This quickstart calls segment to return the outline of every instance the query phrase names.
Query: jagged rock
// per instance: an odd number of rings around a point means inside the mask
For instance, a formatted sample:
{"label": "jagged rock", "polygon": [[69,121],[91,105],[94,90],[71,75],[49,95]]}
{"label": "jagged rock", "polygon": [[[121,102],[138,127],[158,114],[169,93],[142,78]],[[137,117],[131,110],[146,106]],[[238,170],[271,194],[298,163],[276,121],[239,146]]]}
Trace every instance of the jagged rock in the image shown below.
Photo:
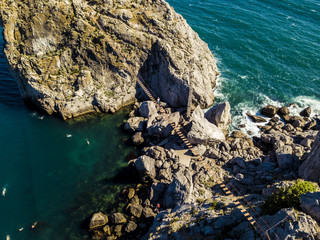
{"label": "jagged rock", "polygon": [[204,119],[204,114],[199,106],[193,111],[192,115],[191,128],[187,135],[188,140],[192,143],[201,144],[206,143],[210,141],[223,141],[225,140],[225,136],[221,129],[220,129],[215,125],[211,123],[205,118]]}
{"label": "jagged rock", "polygon": [[[260,218],[258,221],[259,224],[262,225],[266,223],[270,226],[274,226],[274,228],[269,232],[269,236],[273,239],[297,239],[301,238],[308,239],[317,239],[315,236],[320,232],[320,228],[317,222],[308,215],[302,212],[297,211],[293,209],[283,209],[271,216],[267,215],[263,216],[263,222]],[[278,224],[282,222],[283,220],[283,224]],[[274,233],[278,234],[276,237]]]}
{"label": "jagged rock", "polygon": [[137,224],[136,223],[132,221],[128,221],[128,222],[124,230],[127,234],[128,233],[135,231],[137,227]]}
{"label": "jagged rock", "polygon": [[180,117],[179,111],[174,113],[166,115],[152,115],[149,119],[147,123],[147,130],[149,135],[151,136],[158,135],[163,137],[167,137],[170,136],[171,132],[173,129],[171,125],[170,126],[169,122],[175,123],[173,124],[178,125]]}
{"label": "jagged rock", "polygon": [[223,102],[225,103],[221,103],[209,109],[204,115],[206,119],[210,122],[214,124],[219,128],[226,134],[228,133],[228,129],[231,122],[231,114],[230,112],[231,108],[229,102]]}
{"label": "jagged rock", "polygon": [[102,213],[103,212],[99,212],[94,214],[93,214],[92,218],[91,218],[89,226],[89,230],[92,230],[97,229],[102,227],[108,223],[108,216]]}
{"label": "jagged rock", "polygon": [[111,230],[110,226],[107,225],[103,227],[103,231],[106,235],[110,236],[108,235],[111,235]]}
{"label": "jagged rock", "polygon": [[312,120],[307,123],[306,124],[304,128],[307,130],[311,129],[312,128],[317,125],[317,121],[316,120]]}
{"label": "jagged rock", "polygon": [[246,134],[240,131],[234,131],[233,133],[232,131],[232,136],[235,138],[246,138]]}
{"label": "jagged rock", "polygon": [[124,126],[124,129],[129,131],[134,132],[138,131],[139,132],[143,131],[145,123],[144,118],[142,117],[133,117],[128,119]]}
{"label": "jagged rock", "polygon": [[278,110],[278,108],[272,105],[269,105],[261,109],[261,114],[268,117],[272,118],[273,117],[277,114]]}
{"label": "jagged rock", "polygon": [[129,214],[138,218],[140,218],[140,217],[142,213],[143,207],[140,205],[131,205],[131,203],[128,207],[128,210]]}
{"label": "jagged rock", "polygon": [[135,161],[135,166],[140,176],[141,177],[148,176],[153,179],[154,178],[156,174],[155,169],[155,161],[154,159],[149,157],[145,155],[141,156]]}
{"label": "jagged rock", "polygon": [[110,221],[114,224],[122,224],[127,222],[126,218],[124,217],[122,213],[116,212],[118,213],[115,213],[111,214],[110,219]]}
{"label": "jagged rock", "polygon": [[261,123],[266,122],[268,121],[264,118],[260,116],[249,114],[251,113],[247,113],[247,116],[255,123]]}
{"label": "jagged rock", "polygon": [[144,208],[142,213],[144,218],[149,219],[153,219],[156,215],[150,207],[146,207]]}
{"label": "jagged rock", "polygon": [[153,183],[150,190],[150,201],[155,205],[162,201],[162,199],[168,187],[168,185],[167,183],[163,183],[159,182],[160,183]]}
{"label": "jagged rock", "polygon": [[290,114],[290,110],[286,107],[284,106],[280,108],[277,113],[280,117],[282,117]]}
{"label": "jagged rock", "polygon": [[142,102],[139,108],[139,113],[141,117],[145,118],[149,118],[154,115],[157,114],[157,110],[154,102],[150,101],[144,101],[146,102]]}
{"label": "jagged rock", "polygon": [[139,132],[135,133],[132,137],[132,143],[135,145],[139,145],[143,144],[145,140],[144,139],[142,135],[142,132]]}
{"label": "jagged rock", "polygon": [[320,192],[312,192],[314,193],[309,192],[308,193],[302,194],[301,197],[301,207],[304,212],[310,215],[315,219],[319,221],[320,221]]}
{"label": "jagged rock", "polygon": [[185,169],[186,170],[180,170],[174,174],[173,180],[171,184],[169,186],[165,194],[163,203],[165,208],[173,208],[177,206],[179,206],[188,201],[193,190],[193,185],[192,176],[189,170]]}
{"label": "jagged rock", "polygon": [[138,196],[136,195],[134,195],[130,200],[130,202],[129,203],[133,205],[139,205],[140,204],[140,200]]}
{"label": "jagged rock", "polygon": [[320,166],[320,131],[317,135],[312,147],[311,151],[308,155],[305,160],[299,168],[299,175],[306,180],[315,181],[315,182],[319,182],[320,178],[320,170],[319,172]]}
{"label": "jagged rock", "polygon": [[300,112],[300,115],[304,117],[310,117],[311,113],[311,107],[310,106],[306,108]]}
{"label": "jagged rock", "polygon": [[133,188],[129,188],[127,197],[129,198],[127,199],[132,199],[135,195],[135,190]]}
{"label": "jagged rock", "polygon": [[122,227],[124,226],[120,225],[115,225],[114,227],[113,225],[113,230],[114,234],[118,237],[122,236]]}
{"label": "jagged rock", "polygon": [[186,107],[189,89],[189,84],[193,86],[193,98],[204,107],[208,107],[212,105],[214,97],[213,92],[218,72],[213,56],[208,47],[190,27],[181,15],[177,14],[169,4],[163,0],[152,2],[133,2],[126,0],[113,2],[105,1],[97,1],[93,2],[82,0],[67,1],[51,0],[47,1],[35,0],[21,0],[17,1],[3,0],[0,4],[0,21],[4,29],[5,51],[11,69],[18,80],[19,88],[24,98],[28,99],[40,108],[50,114],[57,113],[64,118],[68,118],[93,111],[114,112],[122,106],[134,101],[136,94],[136,79],[133,75],[139,72],[155,94],[174,107]]}

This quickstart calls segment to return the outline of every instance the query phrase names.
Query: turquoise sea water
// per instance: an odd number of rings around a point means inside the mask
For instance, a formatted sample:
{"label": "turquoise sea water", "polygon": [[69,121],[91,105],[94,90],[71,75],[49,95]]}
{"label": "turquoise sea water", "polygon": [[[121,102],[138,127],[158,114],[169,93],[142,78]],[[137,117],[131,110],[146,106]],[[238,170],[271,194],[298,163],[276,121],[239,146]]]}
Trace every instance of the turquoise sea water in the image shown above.
{"label": "turquoise sea water", "polygon": [[[5,234],[10,234],[11,239],[44,239],[57,240],[62,238],[72,215],[70,208],[78,201],[78,197],[95,188],[102,179],[114,176],[125,163],[124,158],[132,149],[124,145],[120,139],[125,136],[119,127],[126,113],[121,113],[111,116],[102,116],[72,124],[63,122],[52,117],[42,116],[27,109],[22,102],[15,82],[10,75],[1,49],[0,56],[0,188],[5,186],[7,190],[5,197],[0,194],[0,239],[5,239]],[[200,0],[168,0],[178,13],[182,14],[191,26],[209,46],[218,61],[218,66],[221,73],[215,93],[217,102],[228,100],[232,108],[234,129],[241,123],[247,124],[247,129],[255,133],[256,129],[244,116],[247,111],[255,113],[264,105],[271,103],[279,106],[296,101],[301,108],[311,104],[315,113],[319,113],[320,93],[320,1],[310,0],[285,0],[281,1],[261,0],[236,1]],[[29,225],[36,220],[48,223],[42,232],[34,232],[28,230]],[[24,226],[22,233],[17,230]],[[0,46],[4,42],[0,37]],[[66,134],[72,135],[69,139]]]}

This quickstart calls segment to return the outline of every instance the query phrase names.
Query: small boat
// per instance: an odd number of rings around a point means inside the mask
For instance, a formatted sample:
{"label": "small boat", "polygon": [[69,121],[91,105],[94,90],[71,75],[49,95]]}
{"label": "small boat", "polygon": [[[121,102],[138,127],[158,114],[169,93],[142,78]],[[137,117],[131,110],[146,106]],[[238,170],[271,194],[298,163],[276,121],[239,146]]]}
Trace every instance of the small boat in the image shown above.
{"label": "small boat", "polygon": [[7,191],[6,187],[3,187],[2,192],[2,196],[5,196],[6,195],[6,191]]}
{"label": "small boat", "polygon": [[11,239],[9,235],[6,235],[6,240],[10,240]]}

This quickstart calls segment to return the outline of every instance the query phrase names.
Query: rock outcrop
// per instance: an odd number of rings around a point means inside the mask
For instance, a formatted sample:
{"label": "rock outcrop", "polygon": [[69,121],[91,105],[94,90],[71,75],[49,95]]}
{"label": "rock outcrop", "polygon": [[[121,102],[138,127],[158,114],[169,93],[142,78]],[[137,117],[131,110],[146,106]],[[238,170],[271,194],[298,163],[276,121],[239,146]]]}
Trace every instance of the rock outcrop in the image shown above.
{"label": "rock outcrop", "polygon": [[154,93],[173,107],[186,107],[188,98],[189,86],[192,85],[193,100],[203,107],[207,107],[212,104],[214,99],[213,90],[218,72],[213,56],[208,47],[190,27],[181,15],[177,14],[164,0],[147,1],[141,0],[106,1],[76,0],[50,0],[46,1],[34,0],[2,0],[0,4],[0,17],[5,43],[5,53],[10,67],[16,78],[23,98],[49,114],[56,114],[66,119],[90,112],[113,112],[132,101],[143,93],[137,91],[136,76],[139,73],[151,88]]}
{"label": "rock outcrop", "polygon": [[219,128],[226,134],[224,135],[228,135],[229,126],[231,122],[231,112],[230,114],[231,108],[229,102],[223,102],[209,109],[205,114],[205,118],[210,122],[214,124]]}
{"label": "rock outcrop", "polygon": [[307,180],[314,181],[319,183],[320,177],[320,170],[319,172],[320,164],[320,132],[319,132],[314,142],[310,153],[307,157],[306,159],[299,168],[299,175],[303,178]]}

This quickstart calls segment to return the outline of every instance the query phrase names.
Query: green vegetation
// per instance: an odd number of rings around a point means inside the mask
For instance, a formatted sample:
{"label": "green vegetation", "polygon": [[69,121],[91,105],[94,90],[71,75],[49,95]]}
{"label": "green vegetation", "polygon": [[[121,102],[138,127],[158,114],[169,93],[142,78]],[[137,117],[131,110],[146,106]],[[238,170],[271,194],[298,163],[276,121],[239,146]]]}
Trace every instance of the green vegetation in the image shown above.
{"label": "green vegetation", "polygon": [[278,211],[283,208],[287,208],[292,207],[298,210],[302,209],[301,208],[301,203],[300,196],[303,194],[308,192],[312,192],[317,190],[317,186],[313,183],[312,182],[304,181],[299,179],[294,185],[289,188],[286,189],[282,188],[277,192],[271,195],[265,202],[262,206],[262,210],[264,214],[274,214]]}
{"label": "green vegetation", "polygon": [[218,205],[218,202],[217,201],[213,201],[211,205],[208,209],[209,210],[216,210]]}

